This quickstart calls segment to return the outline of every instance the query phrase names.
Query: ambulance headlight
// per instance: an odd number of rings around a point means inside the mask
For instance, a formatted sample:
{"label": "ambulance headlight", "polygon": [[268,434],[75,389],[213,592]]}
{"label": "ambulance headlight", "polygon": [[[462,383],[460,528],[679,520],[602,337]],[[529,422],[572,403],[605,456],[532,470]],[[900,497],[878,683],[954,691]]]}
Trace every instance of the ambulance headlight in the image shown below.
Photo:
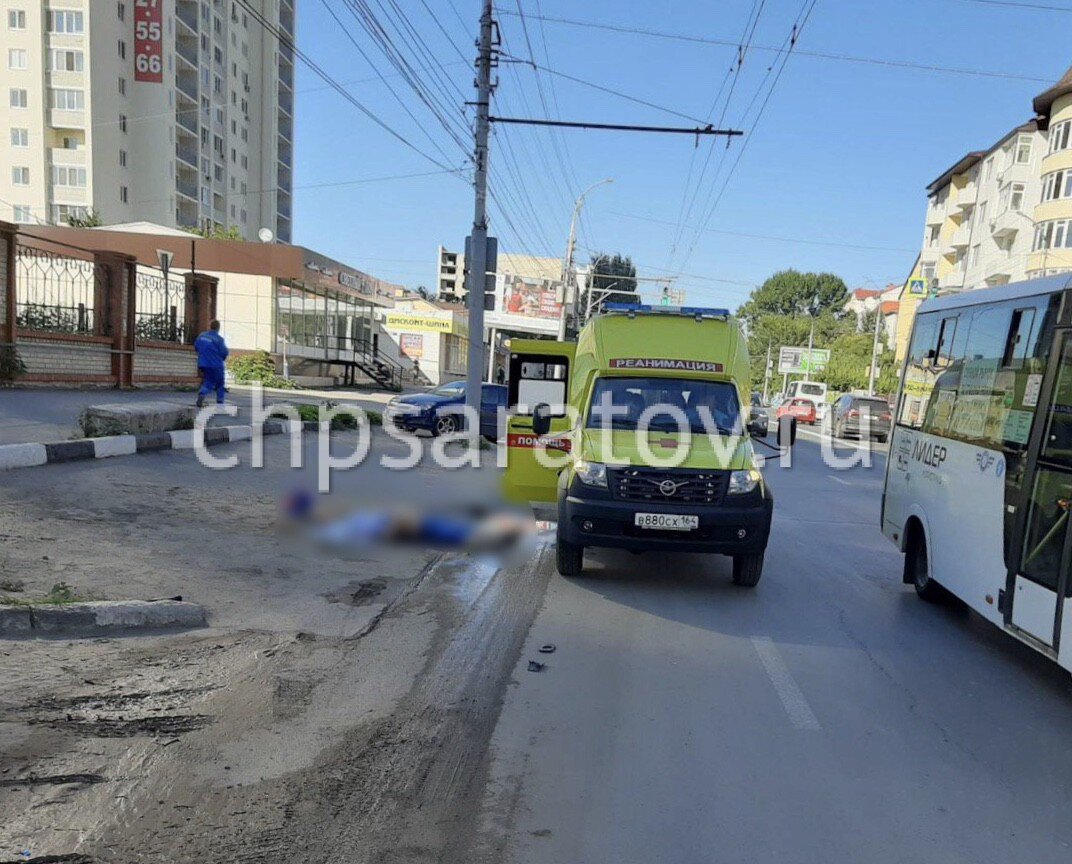
{"label": "ambulance headlight", "polygon": [[606,465],[602,463],[579,460],[574,465],[574,470],[576,475],[584,484],[595,487],[607,488],[607,476]]}
{"label": "ambulance headlight", "polygon": [[761,473],[755,468],[744,470],[736,470],[731,472],[728,494],[733,495],[747,494],[755,490],[761,479]]}

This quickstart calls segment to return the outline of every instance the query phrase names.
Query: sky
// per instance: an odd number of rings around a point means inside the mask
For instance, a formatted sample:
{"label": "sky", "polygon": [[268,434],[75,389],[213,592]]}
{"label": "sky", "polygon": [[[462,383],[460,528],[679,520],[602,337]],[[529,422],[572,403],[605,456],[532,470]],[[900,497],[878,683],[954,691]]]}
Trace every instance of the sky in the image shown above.
{"label": "sky", "polygon": [[[615,181],[591,191],[583,211],[576,256],[581,264],[600,251],[630,255],[644,277],[673,276],[689,304],[737,308],[768,275],[785,268],[833,272],[853,288],[904,282],[922,242],[926,185],[970,150],[989,147],[1007,131],[1032,117],[1031,100],[1072,65],[1072,0],[814,0],[734,0],[658,3],[629,0],[497,0],[503,44],[492,114],[689,128],[708,123],[745,132],[731,141],[689,135],[549,129],[495,125],[490,146],[491,229],[503,251],[562,257],[576,195],[606,177]],[[479,0],[298,0],[298,47],[351,96],[348,100],[303,63],[297,70],[294,240],[389,281],[435,288],[437,246],[460,249],[472,225],[473,200],[466,128],[472,117],[474,47],[480,8]],[[441,121],[395,69],[362,26],[354,5],[369,9],[415,68]],[[795,21],[799,32],[791,51],[785,52]]]}

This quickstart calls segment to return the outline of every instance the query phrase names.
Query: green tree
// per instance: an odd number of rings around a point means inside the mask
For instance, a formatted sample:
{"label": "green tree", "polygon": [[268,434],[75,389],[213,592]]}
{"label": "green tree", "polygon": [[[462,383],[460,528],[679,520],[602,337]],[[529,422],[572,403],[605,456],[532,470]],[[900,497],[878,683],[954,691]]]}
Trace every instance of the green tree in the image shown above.
{"label": "green tree", "polygon": [[804,273],[791,269],[775,273],[751,294],[750,298],[738,311],[738,315],[752,328],[758,319],[766,315],[777,315],[793,317],[809,317],[827,312],[838,314],[849,296],[847,286],[840,277],[829,273]]}
{"label": "green tree", "polygon": [[244,240],[240,230],[237,226],[233,225],[226,227],[216,224],[212,228],[204,227],[186,227],[183,229],[189,233],[208,239],[237,241]]}
{"label": "green tree", "polygon": [[66,217],[66,222],[69,227],[78,228],[94,228],[103,226],[103,221],[98,210],[91,208],[81,216],[72,213]]}
{"label": "green tree", "polygon": [[[599,302],[636,302],[636,268],[630,257],[617,254],[611,255],[600,253],[591,258],[589,288],[598,292],[595,296]],[[587,308],[588,292],[582,298],[582,308]],[[603,290],[611,290],[610,294],[603,296]],[[615,287],[620,291],[612,291]]]}
{"label": "green tree", "polygon": [[[762,390],[768,347],[773,365],[772,380],[776,389],[780,389],[781,383],[777,370],[778,350],[783,346],[807,346],[813,322],[810,317],[796,317],[789,315],[769,315],[758,316],[748,331],[748,342],[751,361],[752,383],[753,389]],[[838,337],[854,328],[853,322],[840,319],[828,311],[814,318],[814,348],[828,348]]]}

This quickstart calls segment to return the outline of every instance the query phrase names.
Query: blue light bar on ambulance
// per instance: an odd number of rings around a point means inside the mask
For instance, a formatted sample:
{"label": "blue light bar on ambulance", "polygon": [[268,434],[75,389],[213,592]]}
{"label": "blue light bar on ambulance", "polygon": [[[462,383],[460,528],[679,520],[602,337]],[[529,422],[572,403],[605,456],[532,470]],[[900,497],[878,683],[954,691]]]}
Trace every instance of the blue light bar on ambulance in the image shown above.
{"label": "blue light bar on ambulance", "polygon": [[642,314],[657,314],[678,315],[695,317],[727,318],[731,315],[728,309],[686,306],[666,306],[647,304],[615,302],[605,302],[602,306],[603,312],[613,312],[626,313],[631,315]]}

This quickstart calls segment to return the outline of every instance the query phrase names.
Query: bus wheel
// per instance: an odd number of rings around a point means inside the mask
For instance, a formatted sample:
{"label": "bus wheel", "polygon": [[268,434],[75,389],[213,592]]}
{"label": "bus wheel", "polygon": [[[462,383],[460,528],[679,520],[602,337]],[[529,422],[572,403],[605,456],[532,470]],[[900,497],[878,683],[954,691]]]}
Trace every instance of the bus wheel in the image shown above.
{"label": "bus wheel", "polygon": [[581,575],[583,570],[583,546],[566,542],[561,539],[556,539],[556,564],[558,572],[565,577],[576,577]]}
{"label": "bus wheel", "polygon": [[927,602],[938,603],[944,602],[948,597],[948,593],[930,576],[929,561],[925,538],[920,531],[915,537],[908,550],[905,563],[906,569],[918,596]]}
{"label": "bus wheel", "polygon": [[764,560],[764,553],[745,554],[733,556],[732,580],[735,585],[746,587],[755,587],[761,579]]}

